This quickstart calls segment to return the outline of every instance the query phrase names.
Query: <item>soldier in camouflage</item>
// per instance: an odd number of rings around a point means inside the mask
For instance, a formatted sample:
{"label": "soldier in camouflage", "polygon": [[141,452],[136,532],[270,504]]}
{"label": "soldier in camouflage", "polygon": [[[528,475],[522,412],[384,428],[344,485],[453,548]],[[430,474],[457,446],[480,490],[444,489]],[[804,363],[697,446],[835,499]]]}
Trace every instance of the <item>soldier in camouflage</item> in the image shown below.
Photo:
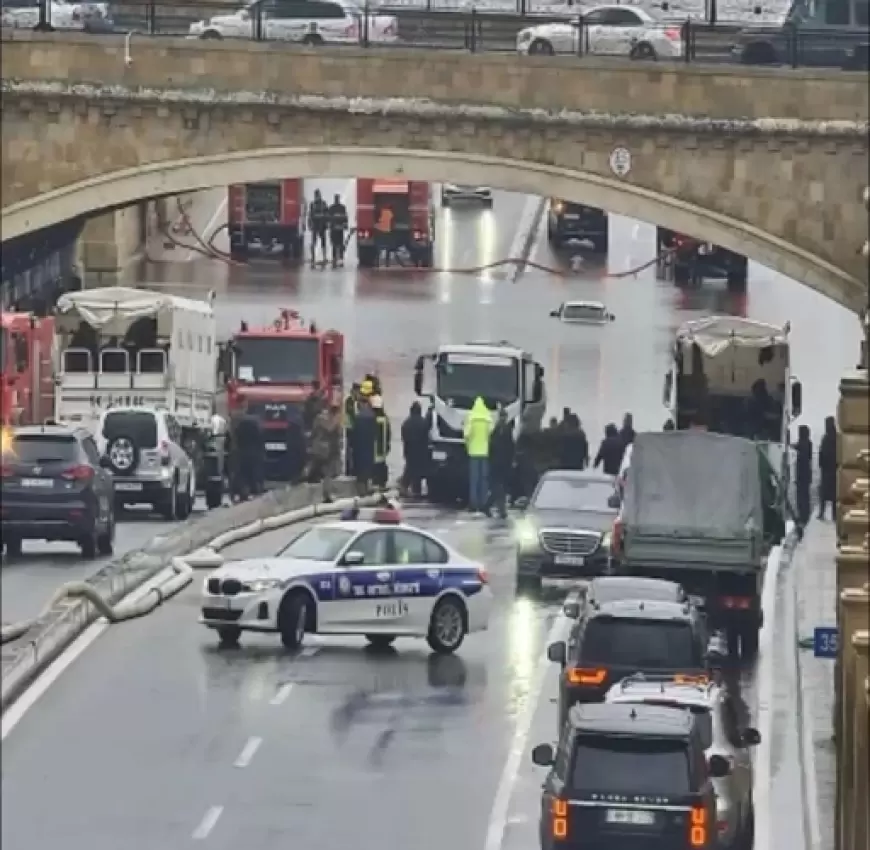
{"label": "soldier in camouflage", "polygon": [[334,479],[339,473],[342,429],[341,412],[338,405],[332,405],[319,413],[313,423],[310,447],[309,480],[314,481],[322,480],[324,501],[332,501]]}

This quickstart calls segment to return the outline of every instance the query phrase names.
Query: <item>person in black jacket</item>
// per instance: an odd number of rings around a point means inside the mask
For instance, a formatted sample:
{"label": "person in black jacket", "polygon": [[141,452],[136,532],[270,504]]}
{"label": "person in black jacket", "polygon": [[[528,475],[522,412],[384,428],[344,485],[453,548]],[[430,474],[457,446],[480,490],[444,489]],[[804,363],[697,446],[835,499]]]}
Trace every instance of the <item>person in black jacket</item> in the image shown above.
{"label": "person in black jacket", "polygon": [[494,506],[498,511],[499,515],[503,520],[507,517],[506,498],[511,479],[513,469],[515,449],[512,429],[507,419],[506,411],[501,408],[495,425],[490,436],[489,449],[489,478],[490,490],[488,503],[483,511],[490,517]]}
{"label": "person in black jacket", "polygon": [[604,474],[614,476],[618,475],[624,452],[626,447],[614,423],[609,423],[605,429],[605,435],[600,445],[593,466],[595,470],[602,464]]}
{"label": "person in black jacket", "polygon": [[348,228],[348,214],[339,194],[335,194],[333,203],[328,210],[330,237],[332,256],[332,267],[336,268],[344,263],[345,243],[345,234]]}
{"label": "person in black jacket", "polygon": [[820,473],[819,496],[819,519],[824,519],[826,505],[831,504],[832,519],[836,519],[837,498],[836,489],[837,459],[837,434],[834,416],[828,416],[825,421],[825,432],[820,443],[818,455],[818,461]]}
{"label": "person in black jacket", "polygon": [[633,415],[627,412],[624,416],[622,427],[619,433],[625,447],[633,443],[636,433],[633,424]]}
{"label": "person in black jacket", "polygon": [[360,400],[354,422],[352,434],[354,469],[357,485],[357,491],[360,496],[368,495],[374,472],[375,456],[375,444],[377,433],[377,425],[374,413],[367,398],[363,396]]}
{"label": "person in black jacket", "polygon": [[796,451],[795,478],[797,517],[799,524],[803,527],[808,524],[811,514],[811,495],[813,446],[810,437],[809,426],[801,425],[798,431],[798,440],[794,447]]}
{"label": "person in black jacket", "polygon": [[403,477],[403,485],[411,495],[418,497],[422,496],[422,483],[427,474],[427,470],[429,458],[429,435],[426,421],[422,414],[421,404],[415,401],[410,407],[409,415],[402,425],[401,435],[405,465]]}
{"label": "person in black jacket", "polygon": [[589,452],[588,441],[579,419],[575,414],[570,413],[564,425],[561,437],[561,468],[581,471],[589,465]]}
{"label": "person in black jacket", "polygon": [[232,419],[230,431],[231,483],[231,494],[239,500],[246,500],[249,496],[261,493],[264,487],[265,442],[260,420],[249,413],[246,404],[239,413]]}
{"label": "person in black jacket", "polygon": [[313,267],[316,261],[316,246],[320,243],[324,265],[327,261],[326,235],[329,228],[329,207],[323,199],[319,190],[315,190],[313,200],[309,206],[308,219],[308,225],[311,236],[310,261]]}

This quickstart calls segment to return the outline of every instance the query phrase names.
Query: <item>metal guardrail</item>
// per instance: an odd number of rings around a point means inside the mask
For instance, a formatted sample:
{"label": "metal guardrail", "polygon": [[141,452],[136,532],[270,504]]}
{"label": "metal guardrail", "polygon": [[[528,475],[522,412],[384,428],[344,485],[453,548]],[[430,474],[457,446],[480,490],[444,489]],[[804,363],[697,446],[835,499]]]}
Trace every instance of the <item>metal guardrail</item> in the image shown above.
{"label": "metal guardrail", "polygon": [[[559,39],[536,33],[523,51],[555,56],[619,56],[623,58],[796,67],[816,67],[868,70],[868,32],[811,29],[790,23],[771,25],[719,23],[663,18],[654,30],[660,34],[649,51],[639,39],[601,39],[599,30],[582,15],[566,10],[525,14],[492,8],[448,9],[367,4],[359,6],[354,25],[341,27],[342,15],[336,5],[336,19],[272,19],[259,3],[243,9],[239,4],[217,0],[174,3],[169,0],[121,0],[104,4],[106,15],[100,11],[100,4],[84,4],[79,19],[52,21],[60,7],[49,0],[39,0],[38,21],[4,13],[4,25],[30,27],[38,30],[79,29],[95,35],[135,31],[150,36],[186,36],[194,39],[276,41],[331,47],[351,46],[371,49],[412,48],[508,53],[518,51],[518,36],[523,29],[556,22],[567,25],[567,33]],[[233,16],[233,27],[210,24],[216,16]],[[208,25],[192,32],[191,25],[201,22]],[[330,9],[330,4],[320,4],[321,9]]]}

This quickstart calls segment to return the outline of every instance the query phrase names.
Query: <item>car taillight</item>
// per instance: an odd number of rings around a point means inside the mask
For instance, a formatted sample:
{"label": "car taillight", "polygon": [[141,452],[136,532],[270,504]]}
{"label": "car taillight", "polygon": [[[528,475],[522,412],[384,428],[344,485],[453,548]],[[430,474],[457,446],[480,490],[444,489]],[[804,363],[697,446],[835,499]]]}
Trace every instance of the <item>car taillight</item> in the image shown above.
{"label": "car taillight", "polygon": [[167,466],[169,465],[171,461],[169,445],[168,441],[162,441],[160,445],[160,449],[161,461],[162,465]]}
{"label": "car taillight", "polygon": [[691,847],[706,848],[708,843],[707,832],[707,809],[703,806],[694,806],[691,811],[689,826],[689,841]]}
{"label": "car taillight", "polygon": [[676,674],[673,678],[674,683],[679,684],[699,684],[703,685],[708,683],[709,679],[706,675],[702,674],[691,675],[683,674]]}
{"label": "car taillight", "polygon": [[728,609],[746,610],[751,607],[752,601],[751,597],[739,597],[727,596],[722,598],[722,606]]}
{"label": "car taillight", "polygon": [[481,584],[488,584],[489,580],[489,576],[488,571],[484,568],[480,568],[478,571],[478,578]]}
{"label": "car taillight", "polygon": [[66,469],[61,473],[61,477],[67,480],[80,481],[88,481],[94,478],[94,473],[93,468],[87,465],[82,464],[70,467]]}
{"label": "car taillight", "polygon": [[553,839],[564,840],[568,837],[568,803],[563,799],[556,797],[552,799],[551,814],[551,830]]}
{"label": "car taillight", "polygon": [[600,685],[606,680],[607,671],[603,669],[572,668],[566,669],[566,676],[569,683],[576,685]]}
{"label": "car taillight", "polygon": [[3,464],[0,468],[0,477],[4,478],[8,478],[14,476],[15,472],[13,467],[9,465]]}
{"label": "car taillight", "polygon": [[613,524],[611,539],[611,551],[614,553],[618,553],[622,551],[624,531],[623,523],[621,519],[616,519]]}
{"label": "car taillight", "polygon": [[414,240],[418,240],[422,239],[423,235],[422,231],[417,230],[413,230],[413,236]]}
{"label": "car taillight", "polygon": [[729,827],[729,823],[727,818],[721,818],[717,820],[717,832],[720,837],[724,835],[728,832]]}
{"label": "car taillight", "polygon": [[666,28],[663,33],[665,38],[672,41],[680,41],[682,36],[680,28]]}

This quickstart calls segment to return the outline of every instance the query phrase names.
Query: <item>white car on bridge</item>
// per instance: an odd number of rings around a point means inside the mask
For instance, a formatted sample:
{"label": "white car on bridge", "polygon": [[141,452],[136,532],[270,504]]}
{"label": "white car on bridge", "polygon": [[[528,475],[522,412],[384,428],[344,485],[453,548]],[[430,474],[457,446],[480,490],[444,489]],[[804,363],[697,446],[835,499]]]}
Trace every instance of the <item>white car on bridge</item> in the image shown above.
{"label": "white car on bridge", "polygon": [[584,13],[581,27],[578,18],[564,22],[546,23],[522,29],[517,36],[516,46],[519,53],[529,55],[573,54],[626,56],[635,59],[677,59],[683,55],[683,43],[680,25],[659,21],[642,8],[617,5],[592,6]]}
{"label": "white car on bridge", "polygon": [[[108,4],[103,2],[87,3],[69,3],[58,0],[51,0],[48,12],[50,25],[55,29],[74,30],[86,30],[90,22],[108,20]],[[40,3],[36,0],[3,0],[0,18],[3,27],[33,29],[39,22],[39,11]]]}
{"label": "white car on bridge", "polygon": [[383,43],[395,42],[398,37],[398,21],[393,15],[365,14],[363,7],[350,0],[256,0],[235,12],[192,23],[189,28],[189,37],[207,39],[240,38],[249,39],[256,36],[256,28],[262,25],[262,39],[289,41],[315,46],[332,43],[341,44],[358,44],[366,35],[370,42]]}
{"label": "white car on bridge", "polygon": [[235,561],[220,567],[204,581],[200,622],[218,633],[222,646],[236,646],[243,631],[277,633],[288,650],[300,647],[306,633],[365,636],[373,646],[388,646],[399,636],[425,638],[435,654],[455,653],[468,633],[487,629],[493,599],[486,570],[425,531],[402,523],[396,514],[388,518],[376,510],[373,520],[337,520],[310,527],[297,536],[279,556]]}

